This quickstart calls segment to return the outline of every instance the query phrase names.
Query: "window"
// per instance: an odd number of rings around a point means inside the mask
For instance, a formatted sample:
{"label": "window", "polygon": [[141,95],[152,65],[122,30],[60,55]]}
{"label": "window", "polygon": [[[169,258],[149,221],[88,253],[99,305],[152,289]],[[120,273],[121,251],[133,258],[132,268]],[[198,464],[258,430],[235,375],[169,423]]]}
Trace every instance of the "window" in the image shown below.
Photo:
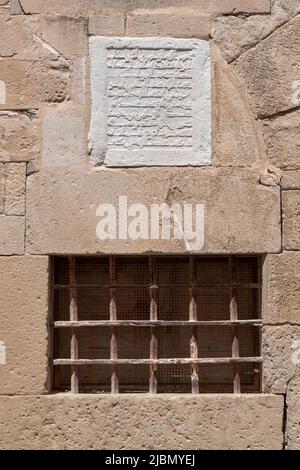
{"label": "window", "polygon": [[261,270],[259,257],[247,256],[153,256],[147,257],[103,256],[97,257],[53,257],[53,309],[51,360],[53,367],[53,389],[61,391],[107,393],[127,393],[131,392],[172,393],[259,392],[260,388],[261,355],[260,350]]}

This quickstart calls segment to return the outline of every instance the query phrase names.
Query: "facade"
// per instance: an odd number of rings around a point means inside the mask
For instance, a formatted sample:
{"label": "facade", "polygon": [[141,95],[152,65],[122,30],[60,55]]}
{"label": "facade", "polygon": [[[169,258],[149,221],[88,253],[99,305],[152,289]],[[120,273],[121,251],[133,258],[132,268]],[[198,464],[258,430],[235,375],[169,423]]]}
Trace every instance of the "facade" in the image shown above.
{"label": "facade", "polygon": [[300,449],[300,418],[298,404],[300,393],[300,163],[299,155],[300,97],[300,0],[269,0],[0,0],[0,448],[11,449]]}

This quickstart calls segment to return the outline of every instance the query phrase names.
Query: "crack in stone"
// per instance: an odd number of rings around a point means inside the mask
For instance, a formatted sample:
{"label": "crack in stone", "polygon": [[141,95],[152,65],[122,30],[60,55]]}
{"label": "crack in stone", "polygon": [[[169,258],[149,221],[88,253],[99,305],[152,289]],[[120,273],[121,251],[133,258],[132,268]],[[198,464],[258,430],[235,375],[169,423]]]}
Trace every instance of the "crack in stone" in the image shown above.
{"label": "crack in stone", "polygon": [[[243,56],[250,51],[255,48],[262,43],[280,29],[292,21],[297,17],[300,16],[300,13],[295,14],[295,15],[276,26],[268,33],[264,36],[263,36],[254,44],[250,44],[248,48],[245,46],[246,47],[238,56],[231,60],[228,60],[228,64],[233,64],[237,61]],[[237,17],[237,16],[238,15],[234,16]]]}

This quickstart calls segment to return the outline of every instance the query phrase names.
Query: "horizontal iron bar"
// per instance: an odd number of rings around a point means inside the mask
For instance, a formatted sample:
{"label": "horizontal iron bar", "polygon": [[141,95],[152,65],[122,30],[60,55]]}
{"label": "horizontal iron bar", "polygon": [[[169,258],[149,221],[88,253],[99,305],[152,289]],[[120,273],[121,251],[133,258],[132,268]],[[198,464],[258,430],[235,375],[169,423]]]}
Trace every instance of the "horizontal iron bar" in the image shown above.
{"label": "horizontal iron bar", "polygon": [[220,288],[245,288],[260,289],[263,285],[260,283],[237,283],[233,284],[227,283],[210,283],[196,284],[192,283],[180,284],[164,284],[154,285],[149,283],[147,284],[55,284],[54,287],[55,289],[88,288],[99,288],[103,289],[116,288],[158,288],[156,289],[165,288],[187,288],[187,289],[192,287],[197,288],[207,288],[211,287]]}
{"label": "horizontal iron bar", "polygon": [[178,358],[158,359],[154,360],[148,359],[118,359],[114,360],[110,359],[79,359],[75,360],[69,359],[54,359],[53,364],[57,366],[60,365],[112,365],[116,364],[120,365],[132,364],[130,365],[149,364],[165,365],[172,364],[225,364],[248,363],[262,363],[263,361],[262,357],[245,357],[231,358],[227,357],[223,358],[218,358]]}
{"label": "horizontal iron bar", "polygon": [[202,321],[171,321],[157,320],[153,321],[139,320],[117,320],[109,321],[111,320],[97,321],[57,321],[53,324],[55,328],[71,328],[94,327],[116,327],[120,326],[131,327],[135,326],[146,327],[160,326],[164,327],[181,326],[186,326],[190,327],[197,326],[232,326],[245,325],[261,327],[263,325],[262,320],[257,319],[255,320],[238,320],[234,321],[226,320]]}

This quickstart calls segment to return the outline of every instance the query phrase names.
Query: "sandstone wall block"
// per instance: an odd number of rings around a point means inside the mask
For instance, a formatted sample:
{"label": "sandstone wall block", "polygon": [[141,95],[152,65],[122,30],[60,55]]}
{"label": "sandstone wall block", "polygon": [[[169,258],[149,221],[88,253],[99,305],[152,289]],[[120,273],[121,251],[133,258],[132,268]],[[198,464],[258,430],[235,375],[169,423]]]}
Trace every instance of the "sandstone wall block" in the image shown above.
{"label": "sandstone wall block", "polygon": [[283,211],[283,243],[284,249],[289,250],[300,250],[300,193],[299,189],[294,191],[283,191],[282,197]]}
{"label": "sandstone wall block", "polygon": [[69,89],[69,70],[65,62],[59,59],[51,61],[47,60],[28,61],[26,60],[17,60],[11,58],[9,59],[0,59],[0,80],[4,82],[6,87],[6,99],[4,103],[0,104],[0,109],[15,108],[34,108],[46,103],[62,102],[67,97]]}
{"label": "sandstone wall block", "polygon": [[282,185],[282,189],[289,190],[295,189],[296,190],[300,190],[300,171],[285,171],[282,176],[282,180],[281,185]]}
{"label": "sandstone wall block", "polygon": [[[212,30],[212,35],[214,40],[221,49],[227,62],[231,62],[236,59],[242,54],[248,50],[254,47],[263,39],[269,35],[281,25],[293,18],[296,14],[300,12],[300,7],[299,0],[272,0],[272,15],[230,16],[221,16],[215,19]],[[252,3],[255,7],[255,2]]]}
{"label": "sandstone wall block", "polygon": [[276,114],[285,111],[297,108],[299,102],[295,100],[295,81],[300,74],[300,16],[297,16],[286,24],[276,30],[272,34],[262,41],[254,48],[244,54],[234,62],[233,66],[239,76],[246,84],[253,104],[253,108],[257,116],[261,118]]}
{"label": "sandstone wall block", "polygon": [[280,116],[271,120],[264,120],[264,134],[267,147],[267,154],[270,161],[273,165],[284,170],[293,170],[300,169],[300,161],[299,154],[300,138],[299,134],[300,122],[300,111],[296,111],[286,115]]}
{"label": "sandstone wall block", "polygon": [[2,214],[4,213],[5,201],[5,166],[2,164],[0,164],[0,214]]}
{"label": "sandstone wall block", "polygon": [[153,36],[193,38],[208,39],[211,26],[212,19],[211,15],[204,15],[201,11],[199,14],[197,10],[178,9],[174,8],[167,8],[169,9],[147,10],[142,9],[133,11],[128,14],[126,32],[128,35],[139,36]]}
{"label": "sandstone wall block", "polygon": [[[45,397],[0,397],[0,427],[1,433],[0,444],[2,449],[102,449],[106,450],[163,449],[273,449],[281,449],[283,440],[282,430],[283,408],[283,397],[272,395],[223,396],[217,395],[201,395],[196,397],[175,395],[152,397],[145,395],[124,395],[117,398],[108,395],[94,396],[73,396],[61,394]],[[143,422],[143,432],[140,431]]]}
{"label": "sandstone wall block", "polygon": [[268,325],[263,328],[263,342],[262,346],[263,354],[263,392],[268,393],[285,394],[287,391],[287,387],[291,379],[299,373],[300,361],[300,325],[285,324],[287,325]]}
{"label": "sandstone wall block", "polygon": [[286,450],[300,450],[300,432],[299,434],[300,426],[299,406],[300,392],[300,374],[297,374],[290,382],[287,389],[286,405],[288,411],[287,416],[285,438]]}
{"label": "sandstone wall block", "polygon": [[0,137],[1,141],[0,148],[0,161],[6,162],[13,161],[17,162],[35,160],[39,159],[40,149],[40,140],[39,135],[40,127],[38,113],[34,110],[27,110],[25,111],[0,111]]}
{"label": "sandstone wall block", "polygon": [[0,257],[0,272],[5,273],[1,280],[0,291],[1,304],[0,309],[0,340],[4,342],[6,347],[6,364],[1,364],[0,371],[0,394],[39,394],[45,392],[47,385],[47,326],[48,304],[48,257]]}
{"label": "sandstone wall block", "polygon": [[140,8],[156,9],[160,8],[181,7],[193,7],[199,11],[212,13],[216,15],[222,13],[227,15],[232,14],[237,14],[246,13],[250,14],[265,13],[270,13],[270,0],[210,0],[209,2],[206,0],[125,0],[125,8],[128,10],[132,10]]}
{"label": "sandstone wall block", "polygon": [[66,58],[83,57],[87,55],[87,20],[83,18],[70,18],[62,16],[50,17],[52,16],[43,16],[42,23],[42,38],[56,50]]}
{"label": "sandstone wall block", "polygon": [[41,34],[41,26],[40,17],[32,15],[28,16],[20,15],[10,17],[9,10],[0,10],[0,57],[12,57],[20,59],[28,59],[28,60],[39,57],[41,52],[41,42],[40,38]]}
{"label": "sandstone wall block", "polygon": [[300,325],[300,251],[298,252],[286,252],[276,255],[268,255],[264,264],[264,280],[263,284],[265,288],[263,306],[263,319],[265,323],[284,323],[288,322]]}
{"label": "sandstone wall block", "polygon": [[102,167],[96,171],[70,170],[59,171],[49,170],[30,176],[27,181],[27,241],[28,252],[33,254],[64,253],[141,253],[158,252],[183,253],[189,251],[184,240],[130,240],[98,240],[96,234],[96,227],[100,219],[95,216],[98,204],[109,203],[118,208],[120,195],[128,196],[128,204],[142,203],[150,210],[151,203],[179,203],[204,204],[205,216],[205,226],[204,243],[201,253],[253,253],[276,252],[281,251],[280,204],[279,188],[260,185],[258,173],[245,170],[198,168],[183,168],[179,173],[177,168],[117,169],[112,170]]}
{"label": "sandstone wall block", "polygon": [[97,15],[116,9],[123,10],[124,0],[74,0],[70,1],[52,0],[50,2],[47,0],[20,0],[22,7],[26,14],[39,13],[54,15],[60,15],[74,17],[82,16],[87,17],[90,15]]}
{"label": "sandstone wall block", "polygon": [[18,216],[12,216],[0,215],[0,255],[20,255],[24,254],[25,222],[24,217]]}
{"label": "sandstone wall block", "polygon": [[81,107],[76,107],[62,106],[58,108],[53,108],[44,112],[43,119],[43,137],[42,166],[47,167],[56,166],[54,167],[85,165],[87,144],[84,139],[85,128],[84,111]]}
{"label": "sandstone wall block", "polygon": [[217,166],[224,166],[241,167],[254,166],[260,162],[261,158],[262,150],[260,130],[249,112],[249,107],[245,91],[238,82],[235,75],[222,57],[219,49],[213,47],[212,51],[213,73],[213,110],[214,108],[213,117],[213,164]]}
{"label": "sandstone wall block", "polygon": [[88,30],[89,34],[91,35],[110,36],[114,36],[123,35],[125,31],[125,18],[124,14],[120,12],[116,12],[116,14],[107,16],[101,15],[103,16],[93,16],[89,17]]}
{"label": "sandstone wall block", "polygon": [[6,163],[5,166],[5,215],[25,215],[25,195],[26,173],[26,163]]}

